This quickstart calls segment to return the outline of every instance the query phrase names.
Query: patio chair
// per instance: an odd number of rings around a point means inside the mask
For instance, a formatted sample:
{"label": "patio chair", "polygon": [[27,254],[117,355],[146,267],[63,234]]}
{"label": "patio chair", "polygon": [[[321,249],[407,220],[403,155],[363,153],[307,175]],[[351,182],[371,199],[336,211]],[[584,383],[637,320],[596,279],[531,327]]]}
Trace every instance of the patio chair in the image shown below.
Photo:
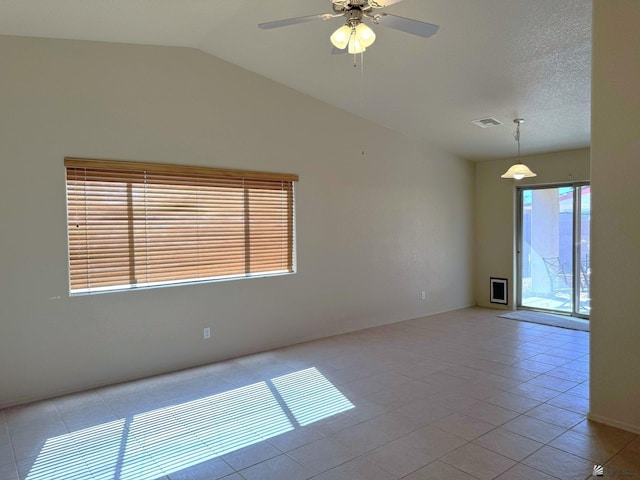
{"label": "patio chair", "polygon": [[556,299],[562,302],[561,306],[563,306],[571,301],[571,298],[573,290],[573,278],[571,273],[567,273],[564,264],[559,257],[546,257],[548,258],[543,258],[545,267],[549,277],[550,289],[550,294],[551,298]]}

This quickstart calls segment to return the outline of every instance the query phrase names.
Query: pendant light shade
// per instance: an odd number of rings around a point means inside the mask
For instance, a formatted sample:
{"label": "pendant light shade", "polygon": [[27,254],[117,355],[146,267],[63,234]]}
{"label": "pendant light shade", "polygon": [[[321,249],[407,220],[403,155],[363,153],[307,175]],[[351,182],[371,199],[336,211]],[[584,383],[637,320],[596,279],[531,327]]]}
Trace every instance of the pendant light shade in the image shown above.
{"label": "pendant light shade", "polygon": [[524,164],[520,163],[511,166],[500,178],[511,178],[517,180],[524,178],[533,177],[537,176],[537,174],[533,172]]}
{"label": "pendant light shade", "polygon": [[538,175],[529,169],[526,165],[520,162],[520,126],[525,120],[521,118],[517,118],[513,120],[517,125],[516,131],[514,135],[514,139],[516,140],[518,147],[517,163],[511,166],[505,173],[501,175],[501,178],[520,180],[520,179],[525,178],[535,177]]}

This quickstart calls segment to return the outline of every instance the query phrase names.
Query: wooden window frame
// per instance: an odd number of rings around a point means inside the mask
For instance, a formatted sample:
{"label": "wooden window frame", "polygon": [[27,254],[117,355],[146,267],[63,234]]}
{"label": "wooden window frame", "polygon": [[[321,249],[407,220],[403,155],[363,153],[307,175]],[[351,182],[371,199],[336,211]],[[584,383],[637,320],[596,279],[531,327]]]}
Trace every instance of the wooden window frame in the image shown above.
{"label": "wooden window frame", "polygon": [[64,162],[66,170],[70,294],[74,295],[282,274],[295,273],[294,182],[298,181],[298,175],[288,174],[163,164],[77,158],[67,157]]}

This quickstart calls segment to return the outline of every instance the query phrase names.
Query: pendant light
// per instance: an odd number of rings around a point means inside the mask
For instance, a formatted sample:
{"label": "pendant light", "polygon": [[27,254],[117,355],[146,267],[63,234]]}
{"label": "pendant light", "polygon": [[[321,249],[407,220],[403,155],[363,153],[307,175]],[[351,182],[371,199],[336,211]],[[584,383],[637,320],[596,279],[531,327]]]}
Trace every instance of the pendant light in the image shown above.
{"label": "pendant light", "polygon": [[516,131],[514,137],[517,143],[518,147],[517,163],[511,166],[501,177],[502,178],[512,179],[519,180],[523,178],[528,178],[537,176],[537,174],[533,172],[524,164],[520,162],[520,126],[525,120],[521,118],[517,118],[512,121],[517,124]]}

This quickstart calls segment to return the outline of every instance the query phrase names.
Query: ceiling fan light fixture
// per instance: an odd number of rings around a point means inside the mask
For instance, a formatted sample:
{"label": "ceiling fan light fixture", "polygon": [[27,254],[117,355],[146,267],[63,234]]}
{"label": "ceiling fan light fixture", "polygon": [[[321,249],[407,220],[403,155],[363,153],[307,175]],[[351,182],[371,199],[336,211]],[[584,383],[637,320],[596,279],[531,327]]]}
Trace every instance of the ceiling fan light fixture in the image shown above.
{"label": "ceiling fan light fixture", "polygon": [[355,28],[355,35],[357,39],[364,49],[373,44],[376,38],[374,31],[364,23],[359,23]]}
{"label": "ceiling fan light fixture", "polygon": [[352,32],[352,33],[349,39],[348,46],[348,53],[351,54],[356,54],[363,53],[366,49],[360,42],[357,37],[357,35]]}
{"label": "ceiling fan light fixture", "polygon": [[517,158],[517,163],[511,166],[505,173],[501,175],[501,178],[510,179],[520,180],[524,178],[529,178],[538,176],[537,174],[529,169],[526,165],[520,162],[520,125],[524,123],[524,119],[520,118],[516,118],[513,122],[517,124],[516,131],[514,134],[514,138],[517,143],[518,147]]}
{"label": "ceiling fan light fixture", "polygon": [[341,50],[347,47],[350,38],[352,33],[352,28],[348,25],[345,24],[333,32],[334,33],[330,36],[330,40],[334,47]]}
{"label": "ceiling fan light fixture", "polygon": [[[329,20],[340,17],[344,18],[344,24],[333,32],[330,36],[330,41],[334,48],[332,54],[342,53],[346,50],[353,55],[363,52],[376,41],[376,34],[364,21],[370,22],[420,37],[427,38],[437,33],[439,26],[410,18],[402,17],[384,12],[374,13],[377,11],[402,0],[329,0],[332,7],[332,13],[323,13],[283,19],[257,24],[260,29],[267,30],[321,20]],[[357,61],[354,57],[354,68]]]}

